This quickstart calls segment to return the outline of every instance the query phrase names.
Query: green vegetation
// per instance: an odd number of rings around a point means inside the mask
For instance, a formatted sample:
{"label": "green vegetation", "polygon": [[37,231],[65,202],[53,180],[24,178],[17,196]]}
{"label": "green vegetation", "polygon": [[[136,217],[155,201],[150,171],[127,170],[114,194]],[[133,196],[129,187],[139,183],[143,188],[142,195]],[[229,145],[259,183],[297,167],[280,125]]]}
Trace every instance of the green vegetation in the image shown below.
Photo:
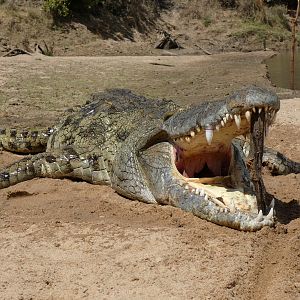
{"label": "green vegetation", "polygon": [[[65,18],[66,17],[70,16],[71,13],[74,12],[88,13],[100,8],[106,0],[87,0],[83,1],[77,0],[44,0],[44,9],[49,12],[55,17]],[[116,1],[114,2],[118,2],[120,1]]]}
{"label": "green vegetation", "polygon": [[244,22],[238,30],[230,35],[238,39],[242,39],[240,38],[246,39],[252,36],[256,36],[259,41],[263,41],[272,38],[279,41],[283,41],[290,38],[290,34],[287,35],[286,31],[283,31],[277,28],[274,28],[266,24],[251,22]]}
{"label": "green vegetation", "polygon": [[[232,29],[228,33],[229,36],[239,39],[246,39],[254,37],[259,42],[267,40],[279,41],[283,41],[290,38],[290,25],[287,16],[287,6],[275,4],[275,1],[243,0],[190,0],[188,5],[181,13],[182,17],[201,21],[204,27],[209,27],[210,32],[220,27],[222,23],[217,21],[222,20],[227,23]],[[227,19],[228,15],[230,15],[232,19]],[[232,28],[229,24],[233,24]]]}
{"label": "green vegetation", "polygon": [[71,0],[45,0],[44,5],[44,9],[48,12],[49,12],[55,17],[65,17],[69,16],[70,12],[70,4]]}
{"label": "green vegetation", "polygon": [[207,26],[211,25],[212,21],[214,21],[210,18],[211,17],[207,15],[207,17],[206,15],[203,19],[203,24],[205,27],[209,27]]}

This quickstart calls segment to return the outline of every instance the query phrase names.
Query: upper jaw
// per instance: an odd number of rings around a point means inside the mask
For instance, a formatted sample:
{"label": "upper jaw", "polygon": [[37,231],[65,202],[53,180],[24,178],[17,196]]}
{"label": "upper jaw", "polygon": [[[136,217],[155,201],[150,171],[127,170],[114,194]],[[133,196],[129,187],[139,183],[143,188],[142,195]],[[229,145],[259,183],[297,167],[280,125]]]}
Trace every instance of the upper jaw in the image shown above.
{"label": "upper jaw", "polygon": [[171,137],[176,145],[187,155],[190,156],[197,154],[199,151],[204,152],[213,152],[226,151],[230,146],[232,139],[238,136],[247,136],[250,132],[251,115],[254,112],[265,114],[266,126],[266,130],[265,134],[267,134],[268,128],[275,120],[277,111],[271,106],[267,106],[263,107],[253,107],[250,109],[240,109],[238,113],[234,114],[226,112],[224,115],[219,114],[219,117],[212,122],[205,125],[197,125],[180,135],[175,134]]}
{"label": "upper jaw", "polygon": [[264,111],[266,115],[267,126],[271,125],[274,122],[276,113],[280,107],[280,103],[276,94],[262,88],[251,86],[251,87],[240,90],[223,100],[211,102],[206,102],[188,109],[180,111],[163,123],[163,128],[169,135],[172,139],[180,139],[184,138],[187,142],[202,130],[204,131],[209,144],[214,130],[218,131],[229,122],[234,120],[239,131],[241,131],[234,136],[245,133],[240,130],[241,119],[245,118],[250,121],[252,111]]}

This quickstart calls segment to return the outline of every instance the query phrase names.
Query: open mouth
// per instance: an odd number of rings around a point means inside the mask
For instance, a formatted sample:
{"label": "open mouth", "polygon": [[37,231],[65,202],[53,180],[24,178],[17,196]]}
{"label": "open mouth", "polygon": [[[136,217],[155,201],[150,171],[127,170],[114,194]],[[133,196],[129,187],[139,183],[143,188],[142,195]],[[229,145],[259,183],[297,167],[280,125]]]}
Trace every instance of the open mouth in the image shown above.
{"label": "open mouth", "polygon": [[258,213],[256,196],[254,190],[245,185],[241,168],[243,161],[241,156],[246,156],[246,150],[238,157],[232,147],[232,142],[234,138],[239,137],[247,144],[247,136],[251,135],[251,115],[254,113],[265,114],[266,126],[266,130],[275,121],[276,111],[270,107],[253,107],[251,110],[243,111],[238,114],[226,114],[220,117],[216,124],[197,125],[184,135],[174,137],[174,162],[177,171],[176,175],[180,177],[183,183],[185,189],[212,202],[225,211],[235,212],[240,211],[256,214]]}

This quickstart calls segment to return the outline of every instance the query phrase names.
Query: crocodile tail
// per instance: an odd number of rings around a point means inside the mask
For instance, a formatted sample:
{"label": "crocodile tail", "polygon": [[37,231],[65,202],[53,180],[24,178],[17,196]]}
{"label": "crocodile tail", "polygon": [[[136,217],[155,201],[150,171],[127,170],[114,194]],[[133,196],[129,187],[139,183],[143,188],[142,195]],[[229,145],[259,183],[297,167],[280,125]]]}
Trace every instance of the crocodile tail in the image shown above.
{"label": "crocodile tail", "polygon": [[37,153],[42,152],[46,150],[47,144],[49,137],[54,131],[52,128],[48,128],[39,130],[31,130],[33,129],[25,130],[12,129],[0,129],[0,147],[6,150],[17,153]]}
{"label": "crocodile tail", "polygon": [[67,177],[73,170],[73,169],[70,163],[70,157],[64,153],[58,152],[50,153],[46,152],[33,155],[29,155],[0,171],[0,189],[8,187],[24,181],[39,177],[58,178]]}

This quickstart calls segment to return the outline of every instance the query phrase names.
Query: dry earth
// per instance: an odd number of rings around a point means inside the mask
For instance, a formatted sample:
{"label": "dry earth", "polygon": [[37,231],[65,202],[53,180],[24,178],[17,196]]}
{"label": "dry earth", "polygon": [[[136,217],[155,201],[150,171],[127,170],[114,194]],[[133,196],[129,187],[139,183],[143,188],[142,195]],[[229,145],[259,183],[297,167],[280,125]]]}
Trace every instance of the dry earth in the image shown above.
{"label": "dry earth", "polygon": [[[172,207],[149,205],[124,199],[108,187],[98,186],[67,180],[36,179],[0,191],[0,299],[242,299],[300,299],[300,174],[274,177],[265,174],[267,191],[276,198],[276,206],[279,222],[276,228],[265,228],[255,233],[245,233],[212,224]],[[159,57],[30,57],[0,58],[0,126],[37,127],[52,125],[67,108],[84,103],[89,93],[111,87],[126,87],[148,96],[173,98],[182,103],[189,103],[222,97],[239,87],[253,83],[269,87],[265,66],[260,62],[271,53],[258,52],[243,54],[227,54],[208,56]],[[300,160],[299,130],[300,122],[300,98],[281,101],[282,106],[277,122],[270,132],[268,144],[296,160]],[[0,163],[3,167],[20,157],[3,151],[0,156]]]}

